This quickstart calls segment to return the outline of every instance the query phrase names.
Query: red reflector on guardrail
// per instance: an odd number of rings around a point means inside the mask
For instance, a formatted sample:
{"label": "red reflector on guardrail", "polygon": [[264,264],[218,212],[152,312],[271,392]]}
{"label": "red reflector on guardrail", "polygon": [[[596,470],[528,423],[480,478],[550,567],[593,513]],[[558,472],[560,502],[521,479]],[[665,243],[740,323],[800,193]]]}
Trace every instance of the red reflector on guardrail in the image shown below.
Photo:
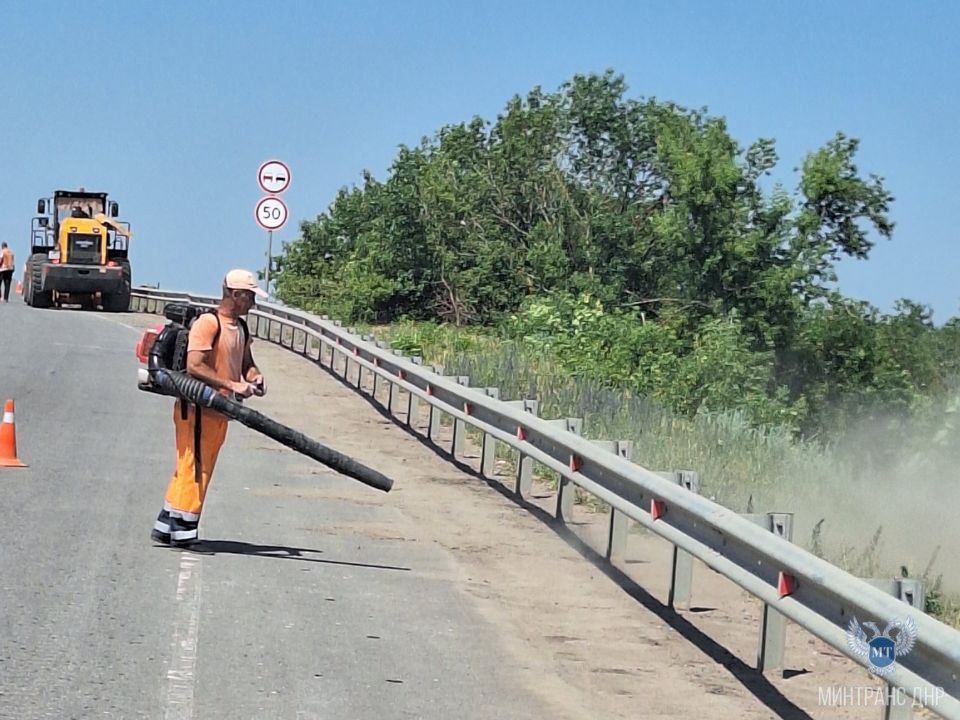
{"label": "red reflector on guardrail", "polygon": [[778,583],[778,591],[781,598],[791,595],[795,591],[797,584],[796,577],[781,571],[779,574]]}
{"label": "red reflector on guardrail", "polygon": [[653,520],[656,520],[662,517],[666,511],[665,501],[653,499],[651,501],[651,508],[650,512]]}

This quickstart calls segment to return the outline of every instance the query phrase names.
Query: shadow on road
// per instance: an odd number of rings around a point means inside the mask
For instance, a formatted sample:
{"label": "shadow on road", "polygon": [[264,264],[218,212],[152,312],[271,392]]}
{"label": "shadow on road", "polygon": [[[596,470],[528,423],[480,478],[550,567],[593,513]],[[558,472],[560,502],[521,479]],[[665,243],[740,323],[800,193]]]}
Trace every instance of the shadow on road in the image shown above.
{"label": "shadow on road", "polygon": [[184,548],[180,548],[181,551],[205,555],[229,554],[244,555],[336,565],[398,571],[411,571],[409,567],[396,566],[327,559],[312,556],[322,554],[323,550],[291,547],[279,545],[261,545],[238,541],[220,540],[209,540],[203,539],[194,544]]}
{"label": "shadow on road", "polygon": [[[762,674],[725,648],[668,605],[661,602],[620,569],[608,563],[605,557],[587,544],[563,523],[542,508],[520,497],[500,481],[486,477],[473,467],[457,458],[446,448],[442,447],[392,413],[380,401],[317,359],[312,361],[364,400],[382,416],[466,474],[481,481],[535,516],[639,603],[715,662],[725,667],[742,686],[781,720],[813,720],[812,716],[790,700]],[[785,670],[784,678],[805,674],[804,670]]]}
{"label": "shadow on road", "polygon": [[[518,496],[498,479],[488,478],[470,465],[453,456],[447,448],[440,446],[390,413],[378,402],[371,402],[369,396],[360,392],[349,383],[344,383],[366,400],[382,415],[392,421],[409,435],[469,476],[481,481],[535,516],[635,600],[715,662],[723,666],[742,686],[781,720],[812,720],[812,716],[790,700],[762,674],[725,648],[668,605],[657,599],[628,575],[608,562],[604,556],[586,543],[567,526],[541,507]],[[806,674],[805,670],[785,670],[783,674],[785,678]],[[692,608],[693,613],[708,611],[712,608]]]}

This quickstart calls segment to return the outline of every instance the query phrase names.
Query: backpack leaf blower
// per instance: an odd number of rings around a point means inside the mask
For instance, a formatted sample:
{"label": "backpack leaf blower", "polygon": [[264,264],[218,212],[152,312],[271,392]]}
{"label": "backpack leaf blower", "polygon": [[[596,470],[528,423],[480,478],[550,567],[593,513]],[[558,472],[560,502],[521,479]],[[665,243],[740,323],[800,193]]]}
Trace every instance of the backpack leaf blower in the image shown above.
{"label": "backpack leaf blower", "polygon": [[[199,315],[209,311],[182,304],[166,306],[164,314],[170,322],[161,329],[146,330],[137,347],[138,358],[147,364],[146,370],[141,368],[138,386],[143,391],[176,397],[201,407],[207,407],[235,420],[254,430],[343,474],[369,486],[387,492],[391,490],[393,481],[384,475],[252,409],[245,407],[242,403],[224,396],[202,381],[186,374],[186,352],[190,326]],[[241,327],[248,338],[246,324],[241,321]]]}

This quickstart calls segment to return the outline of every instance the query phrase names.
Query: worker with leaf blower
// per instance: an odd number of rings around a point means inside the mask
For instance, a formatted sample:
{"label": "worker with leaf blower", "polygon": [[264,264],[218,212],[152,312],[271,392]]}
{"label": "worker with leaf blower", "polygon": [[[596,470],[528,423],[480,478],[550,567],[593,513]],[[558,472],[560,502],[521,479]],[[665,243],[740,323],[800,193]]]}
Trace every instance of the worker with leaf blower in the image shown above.
{"label": "worker with leaf blower", "polygon": [[388,476],[244,405],[242,399],[266,393],[263,377],[252,358],[250,332],[243,317],[252,309],[257,295],[264,296],[251,272],[244,270],[231,270],[224,279],[222,299],[216,308],[192,300],[164,302],[163,313],[169,324],[147,329],[137,345],[136,356],[148,367],[138,370],[138,388],[145,392],[177,398],[174,411],[177,452],[177,465],[151,536],[160,543],[182,547],[196,542],[201,511],[219,451],[224,441],[229,420],[233,420],[374,489],[389,493],[394,482]]}
{"label": "worker with leaf blower", "polygon": [[[227,272],[222,285],[222,298],[215,312],[203,312],[191,320],[186,349],[185,373],[226,397],[246,398],[265,395],[265,382],[252,357],[250,333],[244,318],[254,305],[257,296],[268,297],[259,286],[252,272],[240,268]],[[150,535],[155,542],[176,547],[188,546],[198,541],[198,526],[204,502],[219,453],[226,437],[229,417],[208,407],[179,396],[174,407],[177,458],[175,471],[169,482],[161,511]]]}

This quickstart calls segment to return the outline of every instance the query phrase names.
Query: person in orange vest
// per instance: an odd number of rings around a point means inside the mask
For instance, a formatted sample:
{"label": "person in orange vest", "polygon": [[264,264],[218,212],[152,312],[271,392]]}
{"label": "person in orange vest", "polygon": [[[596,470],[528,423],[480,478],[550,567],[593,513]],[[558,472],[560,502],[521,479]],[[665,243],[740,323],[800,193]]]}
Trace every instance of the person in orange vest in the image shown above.
{"label": "person in orange vest", "polygon": [[[243,318],[255,304],[257,297],[269,297],[258,285],[252,272],[240,269],[229,271],[223,280],[222,297],[216,313],[203,313],[191,324],[187,348],[187,374],[202,381],[225,396],[235,395],[244,398],[264,395],[266,391],[263,375],[255,364],[251,350],[252,341]],[[183,547],[199,541],[198,527],[203,505],[217,458],[226,436],[229,419],[220,413],[188,403],[181,398],[175,402],[174,419],[177,456],[176,467],[168,485],[162,508],[151,532],[151,539],[163,545]]]}
{"label": "person in orange vest", "polygon": [[0,289],[2,289],[2,302],[9,303],[9,294],[14,272],[15,264],[13,252],[9,248],[5,241],[0,244]]}

